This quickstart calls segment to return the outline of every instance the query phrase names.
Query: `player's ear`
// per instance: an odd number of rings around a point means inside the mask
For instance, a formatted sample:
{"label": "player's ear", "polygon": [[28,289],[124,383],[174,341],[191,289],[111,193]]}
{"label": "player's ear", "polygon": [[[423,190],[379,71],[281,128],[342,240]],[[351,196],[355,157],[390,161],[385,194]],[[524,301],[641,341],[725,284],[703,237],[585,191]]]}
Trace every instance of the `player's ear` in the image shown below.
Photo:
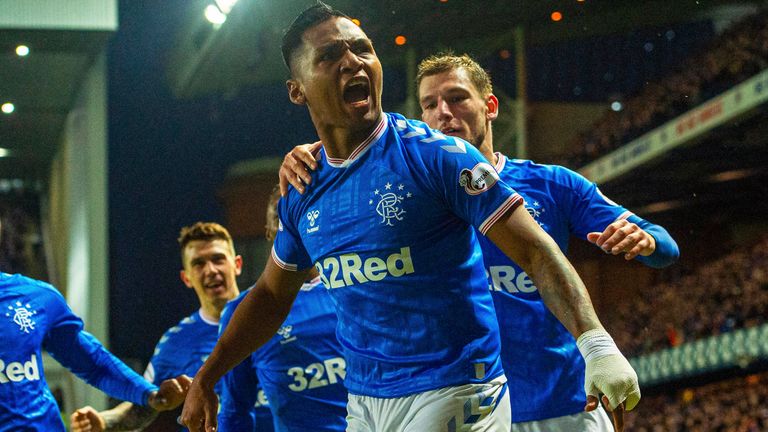
{"label": "player's ear", "polygon": [[491,93],[487,96],[486,101],[486,119],[491,121],[495,120],[498,116],[499,105],[499,101],[495,95]]}
{"label": "player's ear", "polygon": [[242,271],[242,256],[240,255],[236,255],[234,259],[235,265],[235,272],[236,276],[240,276]]}
{"label": "player's ear", "polygon": [[193,288],[192,284],[187,275],[186,274],[185,270],[182,269],[180,272],[180,278],[185,285],[189,288]]}
{"label": "player's ear", "polygon": [[291,102],[297,105],[306,105],[306,99],[303,91],[300,84],[297,80],[292,78],[286,81],[286,85],[288,89],[289,98]]}

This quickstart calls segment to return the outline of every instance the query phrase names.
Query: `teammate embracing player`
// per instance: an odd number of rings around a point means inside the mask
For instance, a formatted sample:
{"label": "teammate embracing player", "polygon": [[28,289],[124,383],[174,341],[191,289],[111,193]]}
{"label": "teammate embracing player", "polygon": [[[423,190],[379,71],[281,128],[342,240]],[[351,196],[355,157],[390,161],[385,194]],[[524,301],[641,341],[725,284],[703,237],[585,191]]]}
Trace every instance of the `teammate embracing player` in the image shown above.
{"label": "teammate embracing player", "polygon": [[[527,160],[515,160],[494,152],[492,125],[498,114],[498,99],[493,95],[490,77],[478,63],[466,55],[441,54],[424,59],[419,66],[417,81],[422,118],[431,127],[449,135],[462,138],[476,146],[487,160],[493,164],[502,179],[524,197],[527,210],[563,251],[567,251],[569,236],[574,235],[594,243],[608,253],[639,261],[651,267],[658,268],[673,264],[679,253],[676,243],[663,228],[640,218],[603,196],[595,185],[576,173],[563,167],[537,164]],[[526,273],[483,236],[479,237],[501,331],[503,367],[510,383],[513,431],[612,431],[612,427],[603,410],[585,410],[584,363],[574,339],[563,326],[546,308],[538,290]],[[312,181],[306,168],[316,163],[312,154],[315,145],[298,146],[287,157],[281,171],[281,181],[285,187],[289,181],[298,189]]]}
{"label": "teammate embracing player", "polygon": [[337,333],[347,362],[348,431],[506,431],[511,423],[507,383],[501,367],[499,330],[475,231],[485,236],[529,273],[547,305],[574,337],[580,337],[586,356],[588,384],[607,396],[613,408],[625,402],[630,410],[640,398],[636,375],[600,324],[583,283],[553,241],[522,207],[522,197],[504,183],[476,149],[462,140],[432,130],[425,124],[381,111],[382,68],[371,42],[362,30],[343,14],[320,3],[300,13],[283,38],[283,55],[292,77],[287,83],[290,100],[307,106],[322,144],[314,186],[302,196],[292,190],[279,205],[280,226],[271,257],[257,283],[235,312],[232,320],[190,387],[181,420],[193,431],[214,431],[217,403],[213,387],[223,374],[272,337],[283,321],[313,262],[336,304],[338,319]]}

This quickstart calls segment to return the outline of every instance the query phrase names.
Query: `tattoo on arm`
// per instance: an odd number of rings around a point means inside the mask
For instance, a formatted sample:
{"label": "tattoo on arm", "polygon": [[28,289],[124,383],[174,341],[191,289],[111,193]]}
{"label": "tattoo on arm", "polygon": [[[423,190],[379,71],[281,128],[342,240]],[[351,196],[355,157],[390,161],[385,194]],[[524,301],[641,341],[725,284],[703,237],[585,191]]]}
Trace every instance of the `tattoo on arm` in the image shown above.
{"label": "tattoo on arm", "polygon": [[106,426],[105,431],[132,431],[143,428],[153,421],[157,417],[158,412],[149,407],[133,404],[129,402],[125,402],[112,409],[100,413],[105,422]]}

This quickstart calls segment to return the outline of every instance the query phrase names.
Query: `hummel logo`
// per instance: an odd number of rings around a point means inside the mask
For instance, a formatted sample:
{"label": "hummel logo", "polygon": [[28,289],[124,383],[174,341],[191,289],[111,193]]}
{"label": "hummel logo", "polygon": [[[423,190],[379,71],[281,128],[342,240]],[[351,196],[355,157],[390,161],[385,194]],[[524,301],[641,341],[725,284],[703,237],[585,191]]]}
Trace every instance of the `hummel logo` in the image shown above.
{"label": "hummel logo", "polygon": [[319,230],[320,226],[315,226],[315,224],[320,214],[320,210],[310,210],[306,215],[307,219],[308,219],[310,224],[310,228],[307,228],[307,233],[311,233]]}

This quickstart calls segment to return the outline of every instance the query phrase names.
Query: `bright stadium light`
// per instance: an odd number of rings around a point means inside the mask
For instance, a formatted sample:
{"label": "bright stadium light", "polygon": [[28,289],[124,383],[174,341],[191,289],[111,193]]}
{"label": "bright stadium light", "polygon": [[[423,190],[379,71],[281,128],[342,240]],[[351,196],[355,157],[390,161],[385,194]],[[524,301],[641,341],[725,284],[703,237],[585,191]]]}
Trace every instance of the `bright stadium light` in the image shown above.
{"label": "bright stadium light", "polygon": [[3,113],[8,114],[9,114],[13,113],[15,109],[15,105],[13,103],[7,102],[0,107]]}
{"label": "bright stadium light", "polygon": [[615,102],[611,103],[611,109],[616,112],[620,111],[623,109],[623,105],[618,101],[613,101]]}
{"label": "bright stadium light", "polygon": [[20,45],[16,47],[15,51],[18,56],[23,57],[27,56],[29,54],[30,50],[28,46],[24,45]]}
{"label": "bright stadium light", "polygon": [[228,15],[234,6],[238,1],[239,0],[215,0],[216,4],[221,12],[226,15]]}
{"label": "bright stadium light", "polygon": [[0,147],[0,158],[9,156],[10,152],[8,149]]}
{"label": "bright stadium light", "polygon": [[215,5],[211,4],[206,7],[204,14],[206,19],[215,26],[219,26],[223,24],[226,20],[227,16]]}

